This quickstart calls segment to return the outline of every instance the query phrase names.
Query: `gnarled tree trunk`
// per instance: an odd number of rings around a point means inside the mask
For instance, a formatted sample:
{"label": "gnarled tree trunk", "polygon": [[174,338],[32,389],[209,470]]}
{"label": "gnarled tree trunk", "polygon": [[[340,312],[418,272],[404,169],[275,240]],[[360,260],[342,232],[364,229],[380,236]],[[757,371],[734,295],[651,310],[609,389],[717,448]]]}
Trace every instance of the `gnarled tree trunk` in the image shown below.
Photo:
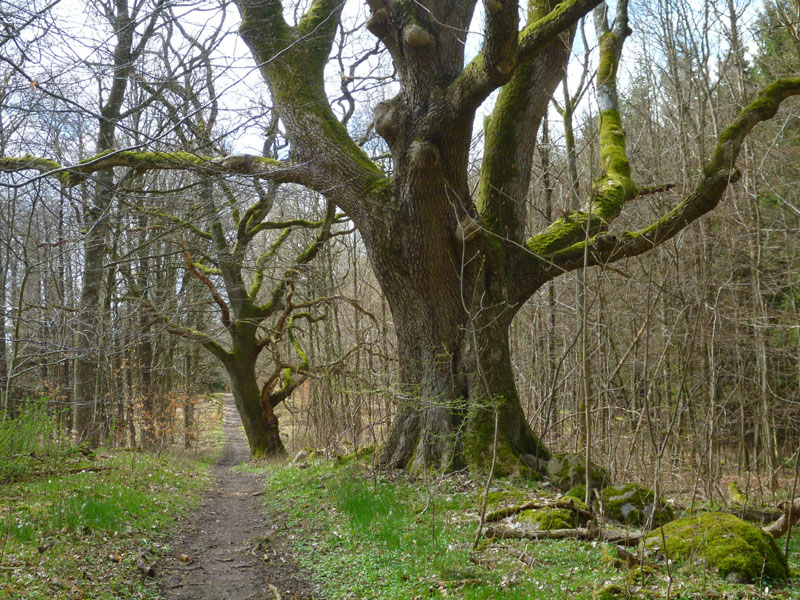
{"label": "gnarled tree trunk", "polygon": [[[286,22],[280,0],[236,0],[242,16],[240,31],[261,70],[292,146],[292,158],[283,165],[294,181],[320,191],[348,213],[360,231],[375,272],[391,308],[397,332],[400,363],[399,410],[383,453],[383,462],[396,467],[430,465],[442,469],[486,465],[491,459],[494,412],[498,411],[500,469],[510,472],[539,464],[548,455],[531,431],[520,406],[511,369],[508,328],[515,313],[545,282],[568,271],[647,252],[714,207],[727,186],[741,140],[757,122],[772,116],[783,98],[800,92],[800,80],[786,81],[752,104],[724,134],[694,193],[644,230],[611,237],[606,229],[638,191],[631,177],[617,102],[616,73],[624,38],[629,34],[626,0],[619,0],[613,30],[603,12],[598,13],[600,62],[597,74],[602,173],[585,203],[530,238],[525,234],[532,158],[540,122],[567,63],[574,24],[601,2],[597,0],[529,0],[527,20],[521,27],[518,2],[485,0],[484,47],[465,67],[463,32],[469,28],[476,1],[367,0],[372,14],[365,25],[390,53],[400,86],[399,94],[375,107],[373,126],[392,152],[393,170],[390,178],[365,154],[335,117],[325,93],[324,72],[344,4],[338,0],[315,0],[294,26]],[[468,187],[469,153],[476,110],[496,88],[501,90],[492,112],[484,124],[484,155],[477,192]]]}

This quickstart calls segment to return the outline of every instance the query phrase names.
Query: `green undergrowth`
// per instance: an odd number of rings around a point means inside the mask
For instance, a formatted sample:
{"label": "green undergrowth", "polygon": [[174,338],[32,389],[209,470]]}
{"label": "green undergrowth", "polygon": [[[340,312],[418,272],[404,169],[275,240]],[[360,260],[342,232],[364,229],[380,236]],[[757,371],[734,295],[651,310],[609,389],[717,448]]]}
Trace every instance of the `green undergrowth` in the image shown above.
{"label": "green undergrowth", "polygon": [[[366,461],[343,464],[320,462],[301,468],[275,465],[267,472],[267,508],[285,513],[293,534],[295,558],[319,582],[325,599],[382,599],[461,598],[465,599],[594,598],[615,587],[624,591],[614,598],[666,598],[688,598],[800,598],[792,584],[777,588],[771,583],[731,584],[695,564],[671,567],[671,575],[665,567],[633,573],[607,557],[614,547],[601,542],[566,540],[532,541],[483,539],[475,552],[471,547],[477,521],[476,501],[484,483],[462,474],[450,477],[410,480],[404,476],[393,478],[371,471]],[[540,483],[525,492],[551,501],[559,495]],[[496,481],[494,496],[515,488],[514,480]],[[793,558],[789,564],[797,571],[799,563]]]}
{"label": "green undergrowth", "polygon": [[47,398],[23,402],[18,415],[13,418],[0,418],[0,483],[27,477],[31,474],[53,470],[62,462],[81,452],[81,448],[74,447],[65,441],[59,431],[57,417],[47,411]]}
{"label": "green undergrowth", "polygon": [[102,448],[96,451],[73,446],[58,428],[57,416],[46,411],[46,402],[33,401],[25,404],[15,418],[0,423],[0,598],[32,600],[69,599],[159,599],[155,585],[136,568],[138,558],[151,565],[168,549],[166,540],[209,483],[207,466],[218,454],[223,444],[219,402],[209,402],[198,408],[200,449],[183,453],[194,455],[190,458],[167,454]]}
{"label": "green undergrowth", "polygon": [[33,600],[78,599],[158,598],[154,585],[137,570],[136,561],[141,554],[151,564],[166,550],[167,534],[195,503],[209,480],[203,463],[164,454],[160,456],[133,451],[102,451],[94,459],[66,462],[61,471],[40,477],[0,485],[0,598]]}

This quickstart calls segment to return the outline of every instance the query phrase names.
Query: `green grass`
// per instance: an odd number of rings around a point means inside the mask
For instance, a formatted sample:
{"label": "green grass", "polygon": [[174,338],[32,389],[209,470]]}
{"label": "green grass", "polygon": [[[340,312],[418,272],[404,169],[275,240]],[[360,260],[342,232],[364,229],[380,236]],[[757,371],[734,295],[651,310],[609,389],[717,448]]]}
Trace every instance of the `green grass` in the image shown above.
{"label": "green grass", "polygon": [[[303,469],[279,466],[267,476],[267,508],[285,512],[295,533],[295,558],[320,584],[327,600],[364,598],[369,599],[459,598],[468,599],[591,599],[607,584],[618,584],[630,598],[665,598],[670,579],[666,569],[658,570],[643,581],[630,578],[628,572],[611,566],[609,545],[599,542],[560,541],[534,542],[507,540],[483,540],[477,552],[470,550],[477,520],[476,498],[482,482],[467,480],[464,476],[438,479],[429,485],[401,478],[392,482],[370,472],[365,464],[322,463]],[[729,584],[697,565],[672,566],[671,598],[800,598],[796,583],[777,589],[766,581],[758,585]],[[537,562],[533,568],[522,562],[508,549],[523,550]],[[797,540],[793,540],[792,569],[799,571]],[[514,484],[500,481],[497,486]]]}
{"label": "green grass", "polygon": [[136,558],[143,553],[153,562],[167,550],[167,538],[195,503],[209,481],[204,463],[163,454],[159,456],[132,451],[100,451],[98,458],[64,461],[59,472],[0,485],[0,598],[35,600],[66,599],[154,599],[159,597],[153,583],[136,570]]}

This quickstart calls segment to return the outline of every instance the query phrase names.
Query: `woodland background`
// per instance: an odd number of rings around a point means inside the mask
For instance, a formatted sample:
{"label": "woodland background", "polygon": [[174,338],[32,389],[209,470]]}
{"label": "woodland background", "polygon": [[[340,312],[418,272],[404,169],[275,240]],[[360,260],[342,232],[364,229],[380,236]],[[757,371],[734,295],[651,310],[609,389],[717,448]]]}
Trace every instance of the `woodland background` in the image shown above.
{"label": "woodland background", "polygon": [[[649,254],[553,281],[521,310],[513,325],[513,357],[520,394],[531,426],[550,449],[582,449],[583,374],[587,374],[593,410],[593,460],[645,483],[658,468],[662,488],[679,487],[709,498],[725,493],[728,477],[746,474],[749,493],[767,492],[796,467],[800,424],[800,244],[800,117],[794,104],[750,134],[738,164],[742,174],[717,210]],[[326,209],[323,198],[291,185],[261,187],[245,176],[227,175],[214,182],[219,198],[213,206],[204,200],[205,179],[192,172],[117,170],[101,214],[89,219],[98,179],[67,187],[56,178],[15,171],[0,174],[0,408],[4,420],[40,410],[57,418],[65,438],[72,427],[76,364],[92,364],[90,385],[101,436],[113,445],[157,448],[181,439],[190,447],[194,431],[192,406],[196,395],[228,387],[224,370],[185,332],[192,329],[223,340],[215,273],[199,276],[197,264],[210,250],[200,231],[214,221],[232,237],[232,214],[269,195],[272,221],[289,225],[261,231],[246,255],[243,278],[250,283],[257,257],[274,250],[262,268],[266,285],[277,284],[312,240]],[[631,5],[633,32],[626,49],[620,84],[623,116],[635,179],[657,187],[620,218],[625,227],[646,223],[689,192],[720,131],[764,84],[800,68],[800,5],[796,0],[658,1]],[[289,372],[300,381],[280,410],[282,434],[292,450],[307,446],[338,452],[380,442],[398,401],[392,320],[353,226],[340,218],[314,260],[302,266],[289,302],[308,318],[270,322],[274,341],[259,361],[261,381]],[[130,6],[153,31],[130,68],[115,144],[120,148],[235,152],[264,140],[264,155],[279,157],[287,150],[266,93],[236,42],[236,9],[223,1],[180,4],[137,2]],[[103,94],[114,86],[113,1],[95,0],[76,14],[71,3],[13,1],[0,7],[0,156],[45,156],[69,165],[96,153]],[[587,25],[543,130],[529,196],[540,208],[530,227],[534,232],[564,213],[600,172],[595,106],[593,102],[594,41]],[[371,127],[372,107],[387,96],[393,77],[388,57],[360,32],[365,13],[346,17],[328,71],[330,89],[339,91],[333,107],[358,141],[391,173],[385,145]],[[84,314],[86,243],[97,233],[104,249],[98,289],[101,311]]]}

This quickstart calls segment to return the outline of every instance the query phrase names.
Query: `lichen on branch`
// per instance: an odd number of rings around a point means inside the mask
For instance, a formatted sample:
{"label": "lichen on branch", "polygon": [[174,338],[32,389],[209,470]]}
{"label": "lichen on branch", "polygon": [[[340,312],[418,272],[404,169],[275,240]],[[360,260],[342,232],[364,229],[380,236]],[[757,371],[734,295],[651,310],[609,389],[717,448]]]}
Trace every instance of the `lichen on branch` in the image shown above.
{"label": "lichen on branch", "polygon": [[250,155],[235,155],[223,157],[204,156],[184,151],[147,151],[119,150],[102,152],[82,160],[71,166],[63,165],[51,159],[27,155],[19,157],[0,157],[0,171],[11,172],[38,171],[43,177],[53,177],[67,187],[72,187],[87,180],[92,174],[118,167],[132,169],[139,172],[145,172],[155,170],[193,170],[219,174],[233,174],[253,176],[287,183],[296,179],[290,166],[273,159]]}

